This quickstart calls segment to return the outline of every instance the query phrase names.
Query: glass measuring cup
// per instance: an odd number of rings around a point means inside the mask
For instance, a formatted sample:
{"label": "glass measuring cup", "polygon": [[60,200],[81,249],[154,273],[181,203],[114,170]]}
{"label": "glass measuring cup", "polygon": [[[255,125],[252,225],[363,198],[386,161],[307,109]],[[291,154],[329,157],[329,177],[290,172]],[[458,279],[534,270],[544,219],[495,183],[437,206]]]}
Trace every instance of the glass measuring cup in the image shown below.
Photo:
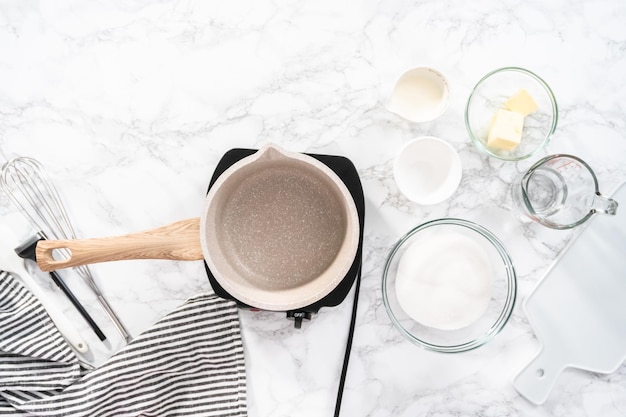
{"label": "glass measuring cup", "polygon": [[588,164],[576,156],[561,154],[546,156],[537,162],[525,173],[514,181],[512,188],[512,196],[514,205],[525,216],[545,226],[555,229],[569,229],[583,223],[596,213],[616,214],[618,204],[615,200],[602,196],[599,191],[598,182],[594,172]]}

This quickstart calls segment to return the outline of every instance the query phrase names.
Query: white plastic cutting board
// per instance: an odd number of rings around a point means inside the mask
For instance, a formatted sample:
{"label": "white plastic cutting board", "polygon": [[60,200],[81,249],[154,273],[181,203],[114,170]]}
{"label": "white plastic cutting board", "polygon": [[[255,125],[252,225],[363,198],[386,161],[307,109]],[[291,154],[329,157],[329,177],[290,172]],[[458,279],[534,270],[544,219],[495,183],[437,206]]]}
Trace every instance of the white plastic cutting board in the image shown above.
{"label": "white plastic cutting board", "polygon": [[612,196],[619,204],[616,216],[595,215],[575,238],[525,301],[524,308],[530,322],[541,344],[539,354],[514,378],[514,385],[519,393],[535,404],[541,404],[546,401],[561,372],[567,367],[572,367],[600,373],[613,373],[626,359],[626,182]]}

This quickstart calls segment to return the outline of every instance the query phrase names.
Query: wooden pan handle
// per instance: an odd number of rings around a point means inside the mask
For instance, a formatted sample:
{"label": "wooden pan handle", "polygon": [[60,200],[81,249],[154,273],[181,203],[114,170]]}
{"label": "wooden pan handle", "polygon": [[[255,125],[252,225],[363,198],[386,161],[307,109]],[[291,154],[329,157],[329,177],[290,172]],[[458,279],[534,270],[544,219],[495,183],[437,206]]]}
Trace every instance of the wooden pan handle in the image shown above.
{"label": "wooden pan handle", "polygon": [[[109,261],[140,259],[199,260],[204,259],[200,242],[200,218],[194,218],[176,222],[162,227],[138,233],[114,237],[96,238],[80,240],[42,240],[38,242],[36,249],[37,264],[42,271],[46,272],[58,269]],[[67,248],[71,253],[69,259],[57,260],[53,258],[52,250]]]}

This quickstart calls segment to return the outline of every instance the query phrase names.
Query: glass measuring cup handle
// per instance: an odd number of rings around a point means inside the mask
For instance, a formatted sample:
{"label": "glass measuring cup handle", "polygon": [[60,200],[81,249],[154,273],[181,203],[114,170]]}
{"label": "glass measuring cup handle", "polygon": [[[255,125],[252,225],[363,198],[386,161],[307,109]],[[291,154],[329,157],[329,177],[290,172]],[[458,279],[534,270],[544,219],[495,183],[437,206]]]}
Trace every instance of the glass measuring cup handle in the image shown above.
{"label": "glass measuring cup handle", "polygon": [[610,198],[604,197],[600,193],[596,193],[593,200],[592,208],[592,212],[597,213],[603,213],[611,215],[615,215],[618,207],[618,202]]}

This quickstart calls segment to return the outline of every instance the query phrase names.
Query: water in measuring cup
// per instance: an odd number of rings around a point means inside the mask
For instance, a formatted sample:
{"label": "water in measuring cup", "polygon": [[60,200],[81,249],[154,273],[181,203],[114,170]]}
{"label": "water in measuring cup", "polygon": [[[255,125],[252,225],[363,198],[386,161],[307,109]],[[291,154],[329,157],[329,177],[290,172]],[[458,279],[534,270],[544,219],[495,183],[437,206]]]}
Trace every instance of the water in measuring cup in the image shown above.
{"label": "water in measuring cup", "polygon": [[542,167],[536,169],[527,179],[525,183],[526,197],[536,215],[546,217],[554,214],[560,211],[563,207],[568,195],[568,187],[565,179],[557,170]]}

